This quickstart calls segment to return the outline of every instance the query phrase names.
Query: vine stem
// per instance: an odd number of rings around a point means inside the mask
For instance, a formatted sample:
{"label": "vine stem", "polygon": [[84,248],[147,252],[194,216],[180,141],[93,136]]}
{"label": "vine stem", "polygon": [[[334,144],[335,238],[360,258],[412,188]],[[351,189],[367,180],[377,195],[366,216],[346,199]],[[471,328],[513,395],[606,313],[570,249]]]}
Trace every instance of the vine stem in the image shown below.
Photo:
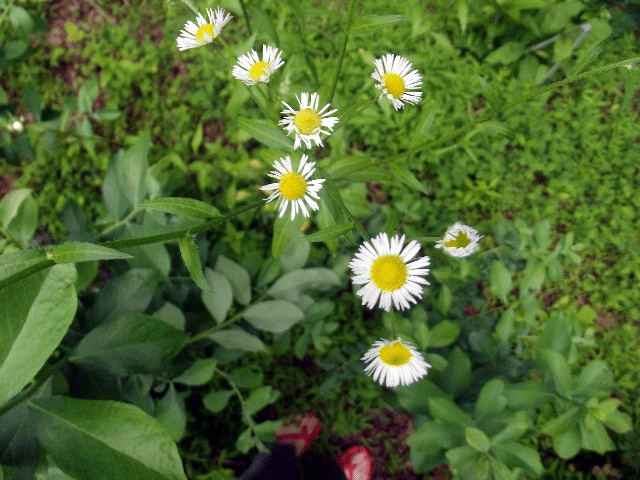
{"label": "vine stem", "polygon": [[350,0],[345,27],[344,35],[342,41],[341,48],[337,65],[335,71],[330,90],[328,101],[329,105],[332,102],[335,92],[343,61],[346,51],[347,44],[352,21],[355,8],[355,0]]}

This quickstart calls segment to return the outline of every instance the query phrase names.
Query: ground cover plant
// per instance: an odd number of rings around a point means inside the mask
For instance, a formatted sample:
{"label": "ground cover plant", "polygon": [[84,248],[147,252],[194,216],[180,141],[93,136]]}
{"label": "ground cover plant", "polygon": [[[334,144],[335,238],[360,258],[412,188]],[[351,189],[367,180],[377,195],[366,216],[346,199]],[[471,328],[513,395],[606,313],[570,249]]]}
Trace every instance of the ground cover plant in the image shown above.
{"label": "ground cover plant", "polygon": [[[0,106],[3,196],[0,202],[0,478],[234,478],[270,440],[284,416],[313,409],[326,424],[317,448],[332,454],[359,442],[373,451],[376,478],[590,478],[638,474],[637,415],[638,247],[636,96],[637,39],[627,31],[634,16],[593,2],[551,1],[481,5],[471,2],[418,2],[392,7],[386,2],[223,2],[220,6],[148,1],[148,9],[69,1],[18,5],[2,2]],[[398,288],[356,260],[362,243],[381,236],[403,235],[421,249],[403,260],[412,281]],[[219,28],[206,45],[179,32],[198,11]],[[386,365],[378,339],[390,339],[385,351],[402,351],[421,372],[416,376]],[[392,51],[412,65],[405,73],[379,61]],[[445,237],[446,229],[460,220],[481,232],[477,248],[472,229]],[[359,274],[384,292],[361,299]],[[389,375],[369,378],[360,359],[367,353],[372,365]],[[304,204],[294,172],[304,157]],[[305,126],[319,120],[323,134]]]}

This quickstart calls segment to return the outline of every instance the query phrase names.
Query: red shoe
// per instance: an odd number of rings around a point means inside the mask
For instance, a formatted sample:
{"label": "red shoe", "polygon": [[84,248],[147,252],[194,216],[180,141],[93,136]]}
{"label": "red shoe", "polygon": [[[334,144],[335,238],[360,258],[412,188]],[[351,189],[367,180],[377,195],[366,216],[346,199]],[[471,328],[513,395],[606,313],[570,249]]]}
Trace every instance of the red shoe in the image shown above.
{"label": "red shoe", "polygon": [[371,457],[367,449],[362,446],[353,446],[345,452],[341,454],[338,460],[338,464],[344,471],[348,480],[370,480],[372,475],[372,468]]}
{"label": "red shoe", "polygon": [[321,431],[321,426],[318,417],[312,413],[308,412],[303,416],[299,415],[285,422],[276,432],[276,439],[277,443],[289,443],[293,444],[296,450],[296,456],[298,457],[308,450],[311,445],[316,439]]}

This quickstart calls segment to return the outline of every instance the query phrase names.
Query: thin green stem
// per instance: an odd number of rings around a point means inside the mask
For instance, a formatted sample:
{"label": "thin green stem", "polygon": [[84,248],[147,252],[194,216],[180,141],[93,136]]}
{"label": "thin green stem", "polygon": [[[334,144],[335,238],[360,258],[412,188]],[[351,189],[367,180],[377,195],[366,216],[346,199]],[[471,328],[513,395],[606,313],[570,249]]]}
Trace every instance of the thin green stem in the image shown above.
{"label": "thin green stem", "polygon": [[14,0],[9,0],[8,4],[7,4],[5,9],[0,16],[0,25],[1,25],[6,15],[11,8],[11,7],[14,2]]}
{"label": "thin green stem", "polygon": [[329,94],[328,103],[332,102],[335,92],[343,61],[346,51],[347,44],[355,7],[355,0],[350,0],[345,27],[344,35],[342,41],[339,57],[334,74]]}
{"label": "thin green stem", "polygon": [[115,223],[111,226],[105,229],[100,235],[102,237],[113,231],[130,222],[138,213],[143,210],[139,208],[134,208],[128,215],[121,220]]}
{"label": "thin green stem", "polygon": [[397,339],[397,328],[396,321],[395,312],[393,308],[392,307],[389,313],[391,328],[391,336],[393,340]]}
{"label": "thin green stem", "polygon": [[239,0],[243,14],[243,15],[248,33],[249,36],[253,35],[252,34],[252,30],[249,17],[244,0]]}

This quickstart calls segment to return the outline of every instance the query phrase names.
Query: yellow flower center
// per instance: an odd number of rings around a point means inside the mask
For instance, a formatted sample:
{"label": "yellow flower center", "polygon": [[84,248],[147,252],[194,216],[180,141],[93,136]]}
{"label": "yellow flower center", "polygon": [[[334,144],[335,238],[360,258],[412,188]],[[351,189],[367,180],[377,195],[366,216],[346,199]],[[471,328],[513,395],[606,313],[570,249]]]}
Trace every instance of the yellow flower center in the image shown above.
{"label": "yellow flower center", "polygon": [[405,91],[405,84],[402,78],[398,74],[392,73],[386,73],[383,78],[384,82],[384,86],[388,92],[397,100]]}
{"label": "yellow flower center", "polygon": [[444,246],[447,247],[464,248],[470,244],[471,242],[470,238],[462,231],[459,231],[456,238],[450,241],[444,242]]}
{"label": "yellow flower center", "polygon": [[314,133],[317,129],[321,127],[321,118],[319,114],[313,109],[308,108],[299,111],[295,114],[294,119],[294,123],[297,128],[299,133],[305,135],[310,135]]}
{"label": "yellow flower center", "polygon": [[410,361],[412,357],[411,351],[400,342],[396,341],[392,346],[386,345],[381,348],[379,355],[381,361],[388,365],[396,366],[400,366],[404,365]]}
{"label": "yellow flower center", "polygon": [[393,255],[385,255],[377,259],[373,264],[371,268],[371,276],[372,280],[377,287],[384,291],[395,291],[404,285],[407,277],[407,269],[405,263],[400,257]]}
{"label": "yellow flower center", "polygon": [[212,24],[205,24],[200,27],[196,33],[195,37],[202,43],[206,43],[208,39],[205,35],[209,35],[211,38],[215,38],[214,27]]}
{"label": "yellow flower center", "polygon": [[258,83],[263,75],[266,75],[268,80],[269,74],[268,68],[270,63],[262,61],[259,61],[254,64],[249,71],[249,77],[256,83]]}
{"label": "yellow flower center", "polygon": [[298,173],[292,172],[288,172],[282,176],[279,185],[279,189],[282,196],[291,201],[299,199],[306,193],[307,188],[307,184],[303,176]]}

